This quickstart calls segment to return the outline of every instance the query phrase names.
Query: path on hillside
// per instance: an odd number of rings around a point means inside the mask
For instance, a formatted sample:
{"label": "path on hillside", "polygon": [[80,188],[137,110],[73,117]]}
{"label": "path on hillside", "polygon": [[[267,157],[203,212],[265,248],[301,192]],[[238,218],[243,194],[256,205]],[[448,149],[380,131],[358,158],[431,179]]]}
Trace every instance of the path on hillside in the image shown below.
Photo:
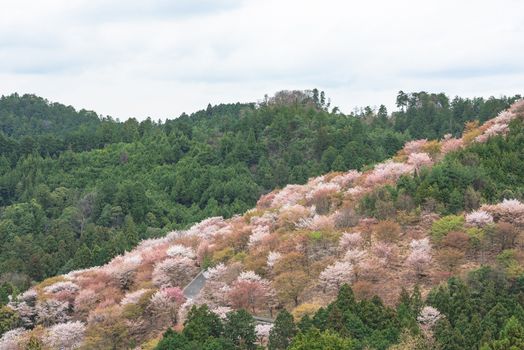
{"label": "path on hillside", "polygon": [[[201,270],[197,276],[183,289],[183,295],[188,299],[193,299],[198,295],[205,285],[206,279],[203,273],[205,271]],[[253,316],[255,320],[258,324],[273,324],[274,320],[270,318],[261,317]]]}
{"label": "path on hillside", "polygon": [[183,293],[186,298],[189,299],[194,299],[200,292],[204,286],[206,282],[206,279],[203,274],[203,270],[201,270],[197,276],[183,289]]}

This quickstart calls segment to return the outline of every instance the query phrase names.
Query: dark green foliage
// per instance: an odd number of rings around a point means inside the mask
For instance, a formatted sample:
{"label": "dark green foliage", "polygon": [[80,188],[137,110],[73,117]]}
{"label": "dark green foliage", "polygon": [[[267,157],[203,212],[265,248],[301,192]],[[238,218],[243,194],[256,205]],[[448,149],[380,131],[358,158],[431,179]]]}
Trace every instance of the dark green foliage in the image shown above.
{"label": "dark green foliage", "polygon": [[236,349],[251,350],[256,348],[255,342],[256,340],[255,325],[255,321],[251,315],[245,310],[242,309],[228,313],[226,319],[224,326],[224,337],[233,343]]}
{"label": "dark green foliage", "polygon": [[18,324],[19,318],[16,312],[11,309],[11,308],[4,306],[0,306],[0,339],[4,332],[11,330]]}
{"label": "dark green foliage", "polygon": [[170,328],[163,334],[163,337],[155,349],[158,350],[168,350],[187,349],[189,342],[186,337],[181,334],[177,333]]}
{"label": "dark green foliage", "polygon": [[269,341],[268,346],[269,350],[283,350],[287,348],[291,342],[297,331],[296,327],[293,321],[293,317],[288,311],[284,310],[277,315],[273,327],[270,332],[269,337]]}
{"label": "dark green foliage", "polygon": [[215,338],[220,337],[223,331],[223,326],[219,317],[214,313],[210,311],[206,305],[204,305],[199,307],[195,306],[192,307],[188,314],[186,322],[184,324],[184,329],[183,334],[185,338],[191,341],[202,342],[209,338]]}
{"label": "dark green foliage", "polygon": [[359,208],[363,213],[382,219],[396,215],[397,211],[407,209],[402,207],[408,197],[415,206],[425,207],[445,215],[478,208],[481,202],[498,202],[509,198],[524,199],[524,177],[520,174],[524,173],[524,159],[521,154],[524,147],[524,122],[517,120],[510,123],[510,133],[505,137],[493,137],[485,143],[473,143],[463,150],[448,154],[443,161],[439,162],[430,169],[423,170],[419,175],[414,177],[408,176],[401,177],[395,187],[387,186],[377,189],[363,198],[360,203]]}
{"label": "dark green foliage", "polygon": [[[470,273],[466,282],[456,277],[450,278],[447,284],[431,291],[425,303],[438,309],[443,316],[436,324],[432,330],[436,348],[449,350],[470,349],[495,350],[520,350],[524,340],[524,311],[518,288],[520,279],[509,281],[500,273],[488,267],[483,267]],[[396,310],[386,307],[377,296],[367,300],[356,301],[350,286],[344,285],[340,290],[336,300],[324,308],[319,309],[312,319],[305,315],[296,327],[290,314],[286,311],[280,312],[270,333],[268,348],[276,350],[291,349],[348,349],[352,350],[375,349],[387,349],[402,340],[401,334],[418,336],[425,334],[418,328],[417,317],[424,306],[417,285],[411,294],[402,290]],[[230,312],[224,322],[204,306],[191,308],[183,333],[166,332],[157,349],[255,349],[255,320],[244,310]]]}
{"label": "dark green foliage", "polygon": [[521,321],[520,323],[516,317],[512,317],[507,320],[504,327],[500,333],[499,339],[491,342],[483,346],[481,350],[515,350],[524,349],[524,328]]}
{"label": "dark green foliage", "polygon": [[410,135],[416,139],[436,139],[441,136],[448,133],[458,136],[462,131],[466,122],[474,119],[483,122],[495,116],[502,110],[507,108],[518,99],[518,96],[507,98],[492,98],[485,100],[481,98],[467,99],[456,97],[451,101],[444,93],[437,94],[422,92],[406,94],[401,91],[397,97],[397,105],[402,111],[393,113],[394,125],[396,131],[408,131]]}
{"label": "dark green foliage", "polygon": [[[438,322],[435,331],[435,338],[443,349],[478,349],[483,345],[494,344],[501,339],[501,332],[504,328],[507,321],[512,317],[522,322],[524,318],[524,311],[518,293],[515,293],[515,281],[508,281],[499,273],[487,267],[484,267],[470,273],[466,283],[456,278],[451,278],[446,286],[437,287],[429,294],[427,302],[438,309],[446,317]],[[486,349],[496,349],[490,346]]]}
{"label": "dark green foliage", "polygon": [[313,329],[305,333],[300,333],[294,340],[289,349],[292,350],[323,350],[327,349],[334,350],[343,350],[354,349],[354,348],[350,339],[342,337],[330,330],[320,331],[317,329]]}
{"label": "dark green foliage", "polygon": [[239,350],[256,349],[255,342],[256,338],[255,329],[255,322],[252,316],[244,310],[230,312],[224,322],[215,314],[210,311],[206,305],[198,307],[193,306],[188,314],[182,333],[176,333],[172,329],[168,329],[155,349],[162,350]]}
{"label": "dark green foliage", "polygon": [[[327,331],[334,332],[340,336],[352,340],[352,349],[362,349],[366,347],[377,349],[386,349],[391,345],[397,342],[401,331],[400,322],[395,311],[384,306],[381,300],[377,296],[369,300],[364,300],[357,302],[354,297],[353,292],[348,285],[343,285],[340,290],[336,300],[325,308],[319,309],[313,318],[313,326],[322,332]],[[305,327],[301,324],[300,326],[302,338],[308,338],[307,334],[311,331],[311,327]]]}

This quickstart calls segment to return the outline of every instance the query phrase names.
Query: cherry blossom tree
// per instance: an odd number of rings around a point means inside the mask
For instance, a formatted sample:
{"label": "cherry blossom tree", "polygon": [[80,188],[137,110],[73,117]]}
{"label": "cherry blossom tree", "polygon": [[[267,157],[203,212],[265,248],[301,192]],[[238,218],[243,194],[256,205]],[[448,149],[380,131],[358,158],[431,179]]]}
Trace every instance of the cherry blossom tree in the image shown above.
{"label": "cherry blossom tree", "polygon": [[249,246],[253,246],[258,243],[262,241],[262,240],[270,235],[270,228],[267,226],[258,226],[254,228],[253,227],[252,233],[249,237],[248,247]]}
{"label": "cherry blossom tree", "polygon": [[478,210],[470,213],[466,215],[465,219],[466,223],[473,226],[482,227],[487,225],[493,223],[493,216],[487,212],[483,210]]}
{"label": "cherry blossom tree", "polygon": [[366,185],[371,186],[389,181],[395,181],[403,175],[407,174],[411,174],[414,170],[413,165],[405,163],[395,162],[390,160],[383,163],[377,164],[372,172],[368,174],[365,181]]}
{"label": "cherry blossom tree", "polygon": [[504,199],[502,202],[494,205],[484,205],[479,209],[489,213],[492,215],[495,221],[501,221],[512,222],[519,225],[524,225],[524,204],[518,200],[514,199]]}
{"label": "cherry blossom tree", "polygon": [[341,186],[339,184],[335,183],[327,182],[328,183],[322,182],[316,186],[311,189],[306,195],[306,199],[310,201],[315,200],[315,198],[327,196],[334,194],[340,191],[341,190]]}
{"label": "cherry blossom tree", "polygon": [[151,321],[154,321],[157,325],[162,326],[172,324],[177,322],[177,315],[179,308],[183,305],[186,300],[181,289],[177,287],[169,287],[160,290],[151,296],[150,303],[148,307],[153,316]]}
{"label": "cherry blossom tree", "polygon": [[70,281],[62,281],[53,284],[44,288],[45,293],[52,293],[52,294],[61,292],[62,291],[66,291],[75,292],[79,290],[79,286],[74,283]]}
{"label": "cherry blossom tree", "polygon": [[363,242],[363,240],[362,236],[360,232],[354,232],[350,233],[344,232],[339,241],[339,250],[344,252],[345,251],[350,248],[355,248],[360,247]]}
{"label": "cherry blossom tree", "polygon": [[130,288],[130,287],[134,281],[136,271],[142,262],[142,259],[140,255],[131,255],[124,257],[118,257],[114,259],[107,265],[104,268],[105,271],[114,278],[122,290],[126,290]]}
{"label": "cherry blossom tree", "polygon": [[330,230],[334,228],[334,220],[332,217],[324,215],[316,215],[311,218],[304,218],[300,220],[296,223],[296,227],[300,229],[306,229],[318,231],[325,230]]}
{"label": "cherry blossom tree", "polygon": [[325,214],[329,212],[331,205],[331,201],[333,196],[341,190],[340,184],[332,183],[320,183],[319,185],[311,189],[310,192],[305,196],[309,204],[315,206],[315,209],[318,214]]}
{"label": "cherry blossom tree", "polygon": [[124,306],[130,304],[134,304],[138,303],[142,296],[150,290],[148,289],[140,289],[133,292],[128,292],[120,302],[120,305]]}
{"label": "cherry blossom tree", "polygon": [[206,284],[201,294],[202,294],[208,304],[213,305],[222,305],[227,302],[230,289],[225,280],[228,269],[222,262],[213,267],[209,268],[203,273],[206,280]]}
{"label": "cherry blossom tree", "polygon": [[5,332],[0,339],[0,349],[5,350],[18,350],[21,348],[19,345],[23,337],[27,334],[27,330],[23,328],[18,328]]}
{"label": "cherry blossom tree", "polygon": [[406,260],[407,264],[416,272],[417,276],[423,276],[425,271],[428,267],[432,259],[431,254],[431,248],[428,238],[417,240],[413,240],[410,244],[411,248],[411,252]]}
{"label": "cherry blossom tree", "polygon": [[82,343],[84,337],[85,331],[85,324],[79,321],[69,322],[65,323],[57,324],[49,328],[47,334],[44,338],[44,342],[48,347],[56,349],[70,350],[79,348]]}
{"label": "cherry blossom tree", "polygon": [[195,276],[198,272],[198,269],[195,265],[194,261],[185,257],[177,257],[175,258],[169,258],[155,265],[152,275],[152,280],[155,285],[161,287],[168,287],[183,286],[190,282],[191,278]]}
{"label": "cherry blossom tree", "polygon": [[209,280],[218,280],[227,272],[227,268],[224,263],[220,263],[212,267],[209,268],[203,273],[205,278]]}
{"label": "cherry blossom tree", "polygon": [[200,222],[192,226],[186,233],[187,236],[197,236],[203,238],[208,239],[212,237],[225,227],[227,226],[227,222],[221,217],[211,217]]}
{"label": "cherry blossom tree", "polygon": [[307,190],[306,186],[300,185],[287,185],[275,195],[270,206],[274,208],[279,207],[286,205],[292,205],[296,204],[303,199],[305,195]]}
{"label": "cherry blossom tree", "polygon": [[433,162],[429,155],[426,153],[411,153],[408,158],[408,159],[407,163],[413,166],[414,169],[416,174],[419,174],[422,168],[425,167],[429,166],[433,164]]}
{"label": "cherry blossom tree", "polygon": [[100,302],[100,296],[92,289],[82,289],[78,294],[75,299],[74,304],[74,310],[75,314],[81,317],[86,317],[89,312]]}
{"label": "cherry blossom tree", "polygon": [[273,267],[277,261],[281,258],[282,254],[278,252],[270,251],[267,258],[267,264],[269,267]]}
{"label": "cherry blossom tree", "polygon": [[354,265],[359,263],[363,258],[367,256],[367,252],[363,250],[359,249],[351,249],[347,250],[344,256],[344,260],[349,262]]}
{"label": "cherry blossom tree", "polygon": [[406,142],[403,149],[406,154],[409,155],[413,153],[418,153],[422,151],[424,146],[427,144],[427,139],[419,139],[421,140],[417,140]]}
{"label": "cherry blossom tree", "polygon": [[274,325],[271,324],[257,324],[255,327],[255,331],[257,338],[257,343],[261,345],[266,345],[269,339],[269,334]]}
{"label": "cherry blossom tree", "polygon": [[69,321],[71,318],[70,313],[69,315],[70,306],[68,302],[64,302],[53,299],[49,299],[38,302],[35,309],[36,313],[36,317],[37,323],[45,326],[49,326],[56,323],[61,323]]}
{"label": "cherry blossom tree", "polygon": [[36,319],[37,313],[36,309],[37,299],[37,294],[35,290],[31,289],[19,295],[16,299],[9,302],[8,306],[17,312],[20,318],[21,325],[26,328],[32,328],[36,323]]}
{"label": "cherry blossom tree", "polygon": [[362,175],[359,171],[355,170],[351,170],[347,172],[336,176],[332,178],[330,182],[334,183],[341,187],[345,188],[349,186],[361,177]]}
{"label": "cherry blossom tree", "polygon": [[228,313],[232,311],[233,310],[229,307],[223,306],[219,306],[210,310],[221,318],[219,319],[226,320],[227,316]]}
{"label": "cherry blossom tree", "polygon": [[378,242],[373,245],[372,250],[373,254],[384,263],[388,263],[392,261],[395,257],[396,255],[396,251],[395,247],[391,244],[383,242]]}
{"label": "cherry blossom tree", "polygon": [[426,331],[426,332],[431,330],[434,327],[438,320],[440,320],[443,316],[436,308],[429,306],[425,306],[420,312],[420,313],[417,318],[417,320],[419,323],[422,329]]}
{"label": "cherry blossom tree", "polygon": [[[462,148],[463,148],[464,144],[463,140],[462,139],[452,138],[449,134],[445,136],[444,140],[442,140],[441,145],[441,153],[444,155],[449,154],[447,153],[453,152]],[[445,137],[448,136],[447,138]]]}
{"label": "cherry blossom tree", "polygon": [[262,278],[252,271],[247,271],[242,273],[233,284],[228,294],[231,305],[236,309],[243,308],[248,309],[255,313],[257,309],[269,306],[271,308],[275,301],[275,293],[268,280]]}
{"label": "cherry blossom tree", "polygon": [[190,259],[194,259],[196,256],[194,250],[189,247],[184,246],[179,244],[176,244],[169,247],[166,252],[166,255],[170,257],[185,257]]}
{"label": "cherry blossom tree", "polygon": [[338,261],[333,264],[326,267],[326,269],[322,271],[319,277],[319,280],[324,290],[330,292],[334,292],[338,291],[341,286],[345,283],[351,283],[354,277],[353,266],[350,262],[344,261]]}
{"label": "cherry blossom tree", "polygon": [[201,266],[206,256],[209,256],[211,247],[209,241],[204,239],[205,240],[201,240],[197,248],[196,252],[197,260]]}
{"label": "cherry blossom tree", "polygon": [[[354,199],[355,198],[369,191],[364,187],[360,186],[356,186],[351,188],[350,188],[344,193],[346,193]],[[370,178],[369,183],[373,183],[376,179],[371,179]],[[366,177],[366,181],[368,181],[367,179]]]}

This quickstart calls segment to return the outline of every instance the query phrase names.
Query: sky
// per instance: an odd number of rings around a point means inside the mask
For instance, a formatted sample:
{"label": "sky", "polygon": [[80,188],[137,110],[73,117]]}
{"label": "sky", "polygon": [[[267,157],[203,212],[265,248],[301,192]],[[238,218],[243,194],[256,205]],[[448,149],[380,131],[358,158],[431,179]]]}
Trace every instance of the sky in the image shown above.
{"label": "sky", "polygon": [[524,94],[524,0],[438,0],[368,0],[364,1],[342,0],[142,0],[0,0],[0,95],[33,93],[53,101],[91,110],[123,120],[130,117],[164,119],[205,108],[208,103],[256,102],[280,90],[317,88],[326,92],[333,105],[348,113],[357,107],[385,105],[392,110],[398,90],[438,92],[467,97]]}

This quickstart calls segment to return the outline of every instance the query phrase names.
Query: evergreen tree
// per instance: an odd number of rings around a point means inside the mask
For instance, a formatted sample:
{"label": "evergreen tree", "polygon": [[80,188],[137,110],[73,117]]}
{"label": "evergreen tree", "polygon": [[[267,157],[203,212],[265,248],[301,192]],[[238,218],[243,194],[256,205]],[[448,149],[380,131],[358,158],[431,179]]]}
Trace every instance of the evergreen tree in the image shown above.
{"label": "evergreen tree", "polygon": [[293,338],[297,332],[296,326],[293,321],[293,317],[290,313],[283,309],[277,316],[274,323],[273,327],[270,332],[269,337],[269,341],[268,346],[269,350],[282,350],[287,349]]}
{"label": "evergreen tree", "polygon": [[255,321],[251,315],[246,310],[241,309],[239,310],[228,313],[226,319],[224,326],[224,337],[232,342],[237,349],[246,350],[256,349],[255,340],[256,342]]}

